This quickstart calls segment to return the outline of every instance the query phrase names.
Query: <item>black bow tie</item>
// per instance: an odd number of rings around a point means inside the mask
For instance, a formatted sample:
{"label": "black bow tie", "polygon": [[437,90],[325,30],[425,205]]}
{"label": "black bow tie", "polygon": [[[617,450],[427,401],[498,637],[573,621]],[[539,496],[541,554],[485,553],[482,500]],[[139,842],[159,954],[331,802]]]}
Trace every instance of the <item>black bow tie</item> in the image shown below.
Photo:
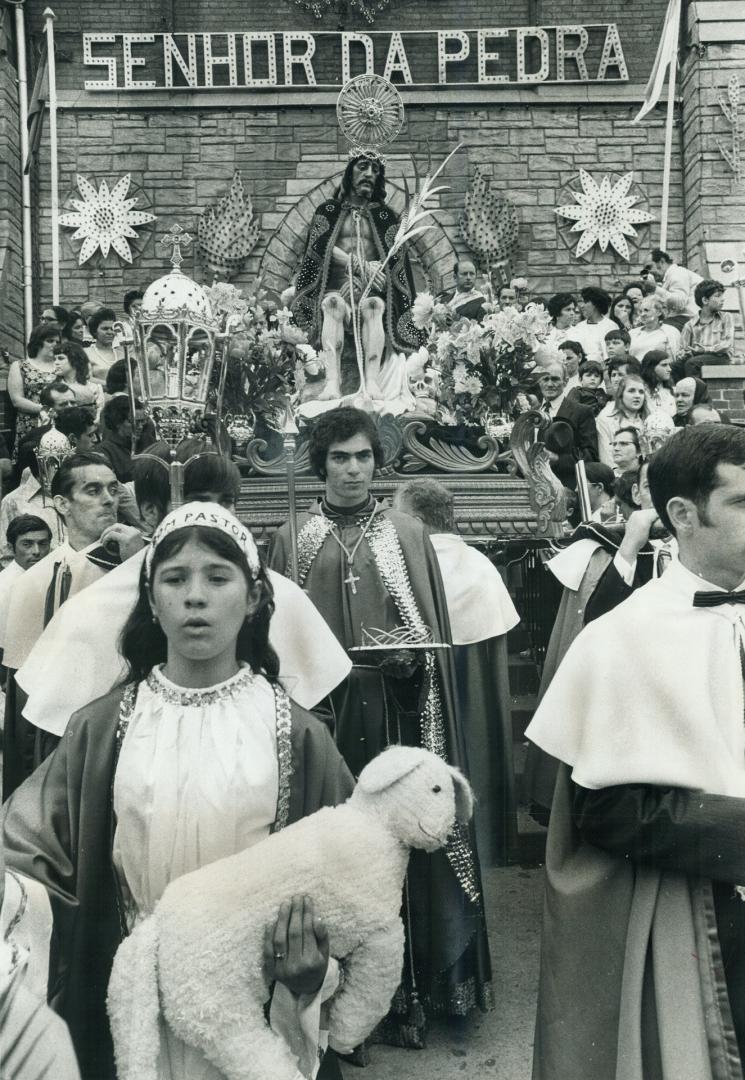
{"label": "black bow tie", "polygon": [[714,607],[729,603],[740,604],[745,604],[745,589],[732,592],[708,591],[700,591],[695,593],[693,599],[693,607]]}

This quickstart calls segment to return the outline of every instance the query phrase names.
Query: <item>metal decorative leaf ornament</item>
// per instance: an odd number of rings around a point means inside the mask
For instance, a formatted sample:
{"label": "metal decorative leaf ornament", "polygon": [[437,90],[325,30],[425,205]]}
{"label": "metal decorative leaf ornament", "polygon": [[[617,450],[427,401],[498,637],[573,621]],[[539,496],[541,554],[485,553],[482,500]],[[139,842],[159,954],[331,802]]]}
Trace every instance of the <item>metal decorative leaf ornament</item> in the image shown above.
{"label": "metal decorative leaf ornament", "polygon": [[478,169],[466,195],[464,212],[460,219],[461,234],[471,250],[479,259],[485,268],[496,262],[506,262],[517,245],[519,228],[519,223],[516,209],[505,197],[491,189],[491,178]]}
{"label": "metal decorative leaf ornament", "polygon": [[338,123],[342,133],[352,147],[358,148],[362,154],[366,151],[377,154],[397,137],[403,125],[404,109],[401,97],[397,89],[389,80],[377,75],[360,75],[347,82],[339,94],[336,107]]}
{"label": "metal decorative leaf ornament", "polygon": [[210,206],[205,209],[198,221],[198,240],[200,251],[208,268],[215,274],[228,279],[240,272],[259,238],[261,230],[260,223],[254,215],[251,197],[245,191],[239,170],[233,176],[230,189],[216,206]]}

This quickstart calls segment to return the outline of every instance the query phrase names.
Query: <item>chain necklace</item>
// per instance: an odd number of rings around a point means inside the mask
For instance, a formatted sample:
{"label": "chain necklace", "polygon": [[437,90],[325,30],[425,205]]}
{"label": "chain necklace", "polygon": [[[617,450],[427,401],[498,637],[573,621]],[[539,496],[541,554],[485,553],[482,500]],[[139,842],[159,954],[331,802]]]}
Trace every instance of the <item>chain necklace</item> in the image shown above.
{"label": "chain necklace", "polygon": [[[336,523],[331,521],[330,531],[329,535],[333,538],[345,554],[347,558],[348,574],[343,583],[350,585],[353,596],[357,594],[356,584],[361,577],[354,575],[353,562],[361,543],[372,524],[378,510],[377,502],[373,505],[372,513],[362,529],[360,535],[350,550],[336,533]],[[321,510],[323,516],[330,520],[325,513]]]}

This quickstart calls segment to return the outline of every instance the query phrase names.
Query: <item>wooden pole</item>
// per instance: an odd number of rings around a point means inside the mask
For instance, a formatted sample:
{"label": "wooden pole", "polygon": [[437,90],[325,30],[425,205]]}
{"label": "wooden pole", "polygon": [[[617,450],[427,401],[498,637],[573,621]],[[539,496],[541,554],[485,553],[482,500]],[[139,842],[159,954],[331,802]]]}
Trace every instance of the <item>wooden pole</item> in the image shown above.
{"label": "wooden pole", "polygon": [[664,156],[664,162],[659,245],[662,250],[666,250],[669,209],[669,201],[671,170],[672,137],[674,122],[674,113],[677,67],[677,51],[671,56],[668,78],[668,91]]}
{"label": "wooden pole", "polygon": [[57,132],[57,112],[56,67],[54,44],[54,21],[56,17],[51,8],[46,8],[44,14],[48,56],[48,68],[50,140],[51,229],[52,253],[52,303],[58,305],[60,300],[60,276],[59,225]]}

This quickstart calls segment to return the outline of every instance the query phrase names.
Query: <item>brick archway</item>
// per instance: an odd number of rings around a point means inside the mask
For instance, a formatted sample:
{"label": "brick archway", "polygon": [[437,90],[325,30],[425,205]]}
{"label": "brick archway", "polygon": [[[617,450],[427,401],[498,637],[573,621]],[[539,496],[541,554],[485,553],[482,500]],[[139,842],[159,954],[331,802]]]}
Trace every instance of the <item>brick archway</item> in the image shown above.
{"label": "brick archway", "polygon": [[[288,211],[268,241],[260,266],[264,287],[272,292],[281,293],[291,282],[304,252],[308,228],[316,208],[324,201],[332,198],[339,186],[344,170],[340,170],[298,199],[297,203]],[[446,231],[433,215],[433,227],[415,238],[411,248],[416,276],[423,276],[435,295],[452,285],[454,281],[454,266],[457,259],[456,250]],[[399,216],[405,207],[405,191],[398,180],[386,178],[387,202]],[[416,263],[422,271],[416,275]]]}

